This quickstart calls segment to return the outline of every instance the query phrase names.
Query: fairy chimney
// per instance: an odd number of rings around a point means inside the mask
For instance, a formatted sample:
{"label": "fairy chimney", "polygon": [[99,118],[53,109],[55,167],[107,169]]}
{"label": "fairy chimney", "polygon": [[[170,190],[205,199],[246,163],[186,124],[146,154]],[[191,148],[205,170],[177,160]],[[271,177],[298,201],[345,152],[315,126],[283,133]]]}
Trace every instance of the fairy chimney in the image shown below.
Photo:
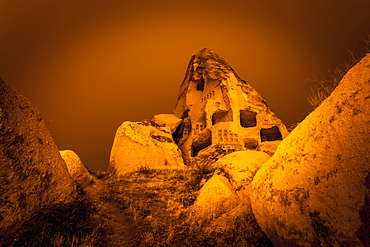
{"label": "fairy chimney", "polygon": [[283,122],[270,110],[265,101],[251,85],[240,78],[227,62],[210,49],[204,48],[192,57],[188,66],[185,77],[181,85],[179,92],[178,100],[174,110],[174,114],[183,120],[173,135],[175,140],[182,151],[186,162],[197,156],[199,151],[211,145],[215,144],[244,146],[248,149],[256,149],[262,144],[266,142],[280,141],[289,134]]}

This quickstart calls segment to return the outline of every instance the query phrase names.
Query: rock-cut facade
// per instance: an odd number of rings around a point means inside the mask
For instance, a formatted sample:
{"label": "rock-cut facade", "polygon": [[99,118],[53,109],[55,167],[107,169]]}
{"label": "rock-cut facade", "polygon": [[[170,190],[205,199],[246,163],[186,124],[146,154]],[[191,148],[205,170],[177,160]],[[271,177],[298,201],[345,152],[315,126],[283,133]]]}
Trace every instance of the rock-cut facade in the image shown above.
{"label": "rock-cut facade", "polygon": [[265,101],[253,87],[248,83],[240,78],[232,68],[223,59],[210,49],[204,48],[193,56],[188,66],[184,80],[181,85],[179,92],[178,100],[174,110],[174,114],[183,120],[173,135],[175,141],[183,153],[185,161],[189,161],[193,157],[197,156],[198,152],[211,145],[217,144],[226,145],[230,144],[235,145],[241,145],[248,149],[257,149],[262,143],[282,140],[289,134],[283,122],[270,110]]}

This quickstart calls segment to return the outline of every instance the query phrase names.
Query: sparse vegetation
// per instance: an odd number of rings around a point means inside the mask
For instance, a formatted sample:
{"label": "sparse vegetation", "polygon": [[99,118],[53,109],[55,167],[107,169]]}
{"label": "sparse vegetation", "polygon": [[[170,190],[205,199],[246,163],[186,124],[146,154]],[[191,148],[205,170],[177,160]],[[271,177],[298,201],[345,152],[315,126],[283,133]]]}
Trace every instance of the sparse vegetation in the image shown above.
{"label": "sparse vegetation", "polygon": [[269,241],[261,240],[260,236],[249,236],[247,229],[251,227],[249,216],[240,216],[233,222],[234,226],[227,230],[220,232],[209,231],[211,225],[211,220],[201,220],[193,215],[191,208],[202,186],[212,175],[197,168],[184,170],[161,170],[145,169],[143,168],[120,177],[112,177],[106,181],[106,191],[104,200],[117,203],[125,214],[128,214],[133,220],[138,230],[136,241],[136,246],[271,246]]}
{"label": "sparse vegetation", "polygon": [[75,201],[69,204],[62,204],[51,207],[41,209],[38,213],[36,213],[27,221],[21,224],[17,224],[12,226],[7,229],[3,229],[0,233],[0,246],[13,247],[36,246],[34,247],[47,246],[59,247],[90,246],[98,246],[105,242],[105,227],[101,217],[97,213],[95,208],[89,200],[85,197],[81,188],[79,188],[79,195]]}
{"label": "sparse vegetation", "polygon": [[355,49],[349,52],[349,59],[345,62],[337,66],[334,70],[329,72],[328,78],[318,79],[316,78],[312,80],[317,86],[312,87],[310,92],[305,96],[309,104],[310,110],[312,111],[322,103],[333,91],[337,86],[343,77],[348,71],[351,68],[363,58],[366,53],[370,52],[370,33],[364,41],[364,46],[362,49],[358,50]]}

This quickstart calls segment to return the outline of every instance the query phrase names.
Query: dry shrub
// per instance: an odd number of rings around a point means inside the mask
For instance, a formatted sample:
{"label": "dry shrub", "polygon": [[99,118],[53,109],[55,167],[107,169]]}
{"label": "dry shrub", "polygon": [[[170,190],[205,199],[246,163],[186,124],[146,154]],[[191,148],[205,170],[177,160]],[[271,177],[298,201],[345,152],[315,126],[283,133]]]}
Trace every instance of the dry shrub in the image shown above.
{"label": "dry shrub", "polygon": [[212,221],[208,219],[203,220],[194,213],[191,207],[194,203],[201,187],[201,185],[210,175],[201,168],[196,166],[191,168],[183,170],[150,170],[150,172],[144,172],[140,169],[124,176],[107,179],[107,192],[106,200],[112,201],[118,204],[121,210],[132,218],[138,231],[136,246],[190,246],[194,247],[199,246],[271,246],[269,240],[264,236],[259,236],[253,229],[258,226],[255,220],[241,216],[235,221],[230,229],[216,233],[211,233],[205,229],[211,225]]}
{"label": "dry shrub", "polygon": [[6,246],[10,247],[23,246],[35,247],[44,246],[53,246],[57,247],[62,246],[98,246],[105,242],[105,227],[102,219],[97,213],[95,208],[91,202],[87,200],[83,193],[80,191],[79,195],[74,202],[67,204],[60,204],[41,209],[31,217],[28,221],[16,224],[6,229],[0,229],[0,246]]}
{"label": "dry shrub", "polygon": [[360,49],[354,49],[348,52],[349,56],[347,61],[337,66],[334,70],[329,72],[328,78],[319,79],[315,78],[316,79],[310,80],[316,85],[311,88],[311,90],[306,96],[311,112],[322,103],[333,91],[337,86],[343,77],[348,71],[351,68],[361,60],[366,54],[366,53],[370,52],[370,34],[368,34],[368,37],[364,39],[364,47]]}

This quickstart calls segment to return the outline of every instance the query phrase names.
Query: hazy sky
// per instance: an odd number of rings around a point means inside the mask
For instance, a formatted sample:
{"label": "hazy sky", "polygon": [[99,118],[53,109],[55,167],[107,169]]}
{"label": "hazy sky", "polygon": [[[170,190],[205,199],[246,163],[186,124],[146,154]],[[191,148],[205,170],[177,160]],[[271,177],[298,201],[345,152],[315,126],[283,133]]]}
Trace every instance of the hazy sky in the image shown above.
{"label": "hazy sky", "polygon": [[0,77],[14,89],[32,101],[41,112],[60,149],[73,149],[91,170],[106,169],[115,132],[121,123],[127,120],[136,121],[152,118],[155,114],[172,112],[187,65],[192,55],[205,47],[213,49],[231,65],[238,74],[258,91],[273,110],[288,126],[302,120],[307,110],[305,95],[312,84],[309,79],[324,77],[338,64],[347,59],[347,51],[363,46],[363,40],[370,32],[370,1],[362,0],[307,0],[293,1],[275,0],[271,1],[223,0],[202,1],[144,0],[119,1],[87,0],[0,0]]}

